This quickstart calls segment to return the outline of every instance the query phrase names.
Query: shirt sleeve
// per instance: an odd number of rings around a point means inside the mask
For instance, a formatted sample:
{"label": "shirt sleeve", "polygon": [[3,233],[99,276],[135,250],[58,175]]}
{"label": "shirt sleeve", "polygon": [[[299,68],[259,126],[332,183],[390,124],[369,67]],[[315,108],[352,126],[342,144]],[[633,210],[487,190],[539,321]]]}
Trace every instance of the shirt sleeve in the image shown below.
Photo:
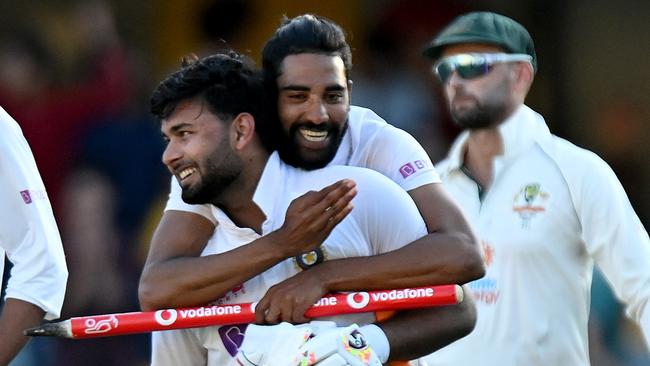
{"label": "shirt sleeve", "polygon": [[408,193],[384,176],[369,170],[363,170],[363,175],[356,178],[358,194],[353,203],[354,207],[352,213],[364,231],[372,246],[373,254],[385,253],[402,247],[426,235],[427,228],[415,204]]}
{"label": "shirt sleeve", "polygon": [[6,297],[18,299],[31,303],[41,308],[46,312],[45,319],[50,320],[59,317],[64,298],[68,274],[60,236],[44,186],[31,151],[18,125],[5,111],[0,108],[0,188],[0,240],[0,244],[13,264],[6,288]]}
{"label": "shirt sleeve", "polygon": [[634,211],[624,190],[615,174],[608,165],[594,154],[590,154],[585,161],[585,172],[577,189],[572,191],[577,197],[576,210],[581,222],[583,239],[586,244],[587,250],[612,286],[617,297],[627,305],[627,312],[641,327],[647,343],[650,349],[650,241],[647,232]]}
{"label": "shirt sleeve", "polygon": [[433,165],[429,156],[416,139],[407,132],[387,124],[373,136],[368,155],[367,167],[381,173],[398,184],[406,191],[414,189],[427,184],[440,183],[440,178]]}
{"label": "shirt sleeve", "polygon": [[202,216],[209,220],[216,225],[217,221],[212,212],[212,205],[208,204],[195,205],[184,202],[182,198],[182,190],[175,177],[171,176],[171,187],[167,203],[164,211],[173,210],[182,211],[194,213]]}

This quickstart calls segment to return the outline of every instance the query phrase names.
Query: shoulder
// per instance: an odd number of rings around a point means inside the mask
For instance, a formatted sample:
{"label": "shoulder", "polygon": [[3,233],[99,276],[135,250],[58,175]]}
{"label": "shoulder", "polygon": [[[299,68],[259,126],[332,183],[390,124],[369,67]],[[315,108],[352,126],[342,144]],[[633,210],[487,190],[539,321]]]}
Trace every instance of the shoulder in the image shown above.
{"label": "shoulder", "polygon": [[574,175],[583,175],[585,174],[603,172],[611,170],[608,164],[599,156],[595,153],[584,148],[580,147],[565,139],[551,134],[550,136],[538,142],[542,151],[556,164],[563,174]]}
{"label": "shoulder", "polygon": [[391,190],[395,189],[406,193],[393,181],[384,175],[374,170],[365,167],[353,166],[336,165],[327,167],[307,173],[307,176],[313,176],[313,180],[320,182],[320,185],[330,184],[341,179],[351,179],[355,181],[357,185],[357,189],[361,195],[376,194],[385,190]]}

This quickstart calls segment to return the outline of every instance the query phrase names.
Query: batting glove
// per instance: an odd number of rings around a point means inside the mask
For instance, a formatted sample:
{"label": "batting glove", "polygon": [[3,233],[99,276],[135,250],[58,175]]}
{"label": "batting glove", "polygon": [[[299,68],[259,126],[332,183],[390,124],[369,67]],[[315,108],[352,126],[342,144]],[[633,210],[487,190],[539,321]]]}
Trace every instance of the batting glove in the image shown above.
{"label": "batting glove", "polygon": [[293,365],[306,366],[316,365],[321,366],[382,366],[381,362],[355,323],[352,326],[329,329],[320,332],[313,337],[300,348],[296,361]]}

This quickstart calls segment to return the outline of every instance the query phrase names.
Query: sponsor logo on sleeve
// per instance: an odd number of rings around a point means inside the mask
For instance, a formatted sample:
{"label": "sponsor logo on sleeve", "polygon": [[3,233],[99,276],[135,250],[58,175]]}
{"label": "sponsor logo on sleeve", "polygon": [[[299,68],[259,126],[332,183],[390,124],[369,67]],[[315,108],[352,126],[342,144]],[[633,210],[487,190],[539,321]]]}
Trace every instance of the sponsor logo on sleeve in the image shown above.
{"label": "sponsor logo on sleeve", "polygon": [[25,204],[30,204],[36,200],[47,200],[47,195],[45,191],[43,190],[30,190],[26,189],[19,192],[22,199]]}
{"label": "sponsor logo on sleeve", "polygon": [[427,164],[424,161],[420,160],[416,160],[412,162],[409,162],[405,164],[399,168],[399,171],[403,178],[406,178],[416,173],[417,171],[425,168]]}
{"label": "sponsor logo on sleeve", "polygon": [[25,204],[29,204],[32,203],[32,199],[29,190],[24,190],[19,192]]}

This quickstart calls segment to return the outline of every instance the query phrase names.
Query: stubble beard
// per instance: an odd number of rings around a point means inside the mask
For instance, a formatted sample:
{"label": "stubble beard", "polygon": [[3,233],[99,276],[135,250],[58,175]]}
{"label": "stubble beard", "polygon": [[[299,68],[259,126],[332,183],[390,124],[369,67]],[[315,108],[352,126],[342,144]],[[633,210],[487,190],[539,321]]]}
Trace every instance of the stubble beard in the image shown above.
{"label": "stubble beard", "polygon": [[241,174],[243,163],[239,157],[230,152],[217,164],[215,161],[214,156],[208,157],[205,162],[205,172],[202,174],[200,182],[195,185],[182,189],[182,196],[183,201],[189,204],[208,204],[206,203],[216,204],[220,203],[221,199],[234,182]]}
{"label": "stubble beard", "polygon": [[507,91],[510,86],[505,82],[484,95],[487,96],[482,100],[476,97],[471,96],[474,102],[472,106],[464,108],[455,107],[453,101],[450,105],[450,113],[452,118],[457,125],[464,129],[475,130],[488,128],[499,125],[503,121],[507,114],[509,109],[506,101]]}

